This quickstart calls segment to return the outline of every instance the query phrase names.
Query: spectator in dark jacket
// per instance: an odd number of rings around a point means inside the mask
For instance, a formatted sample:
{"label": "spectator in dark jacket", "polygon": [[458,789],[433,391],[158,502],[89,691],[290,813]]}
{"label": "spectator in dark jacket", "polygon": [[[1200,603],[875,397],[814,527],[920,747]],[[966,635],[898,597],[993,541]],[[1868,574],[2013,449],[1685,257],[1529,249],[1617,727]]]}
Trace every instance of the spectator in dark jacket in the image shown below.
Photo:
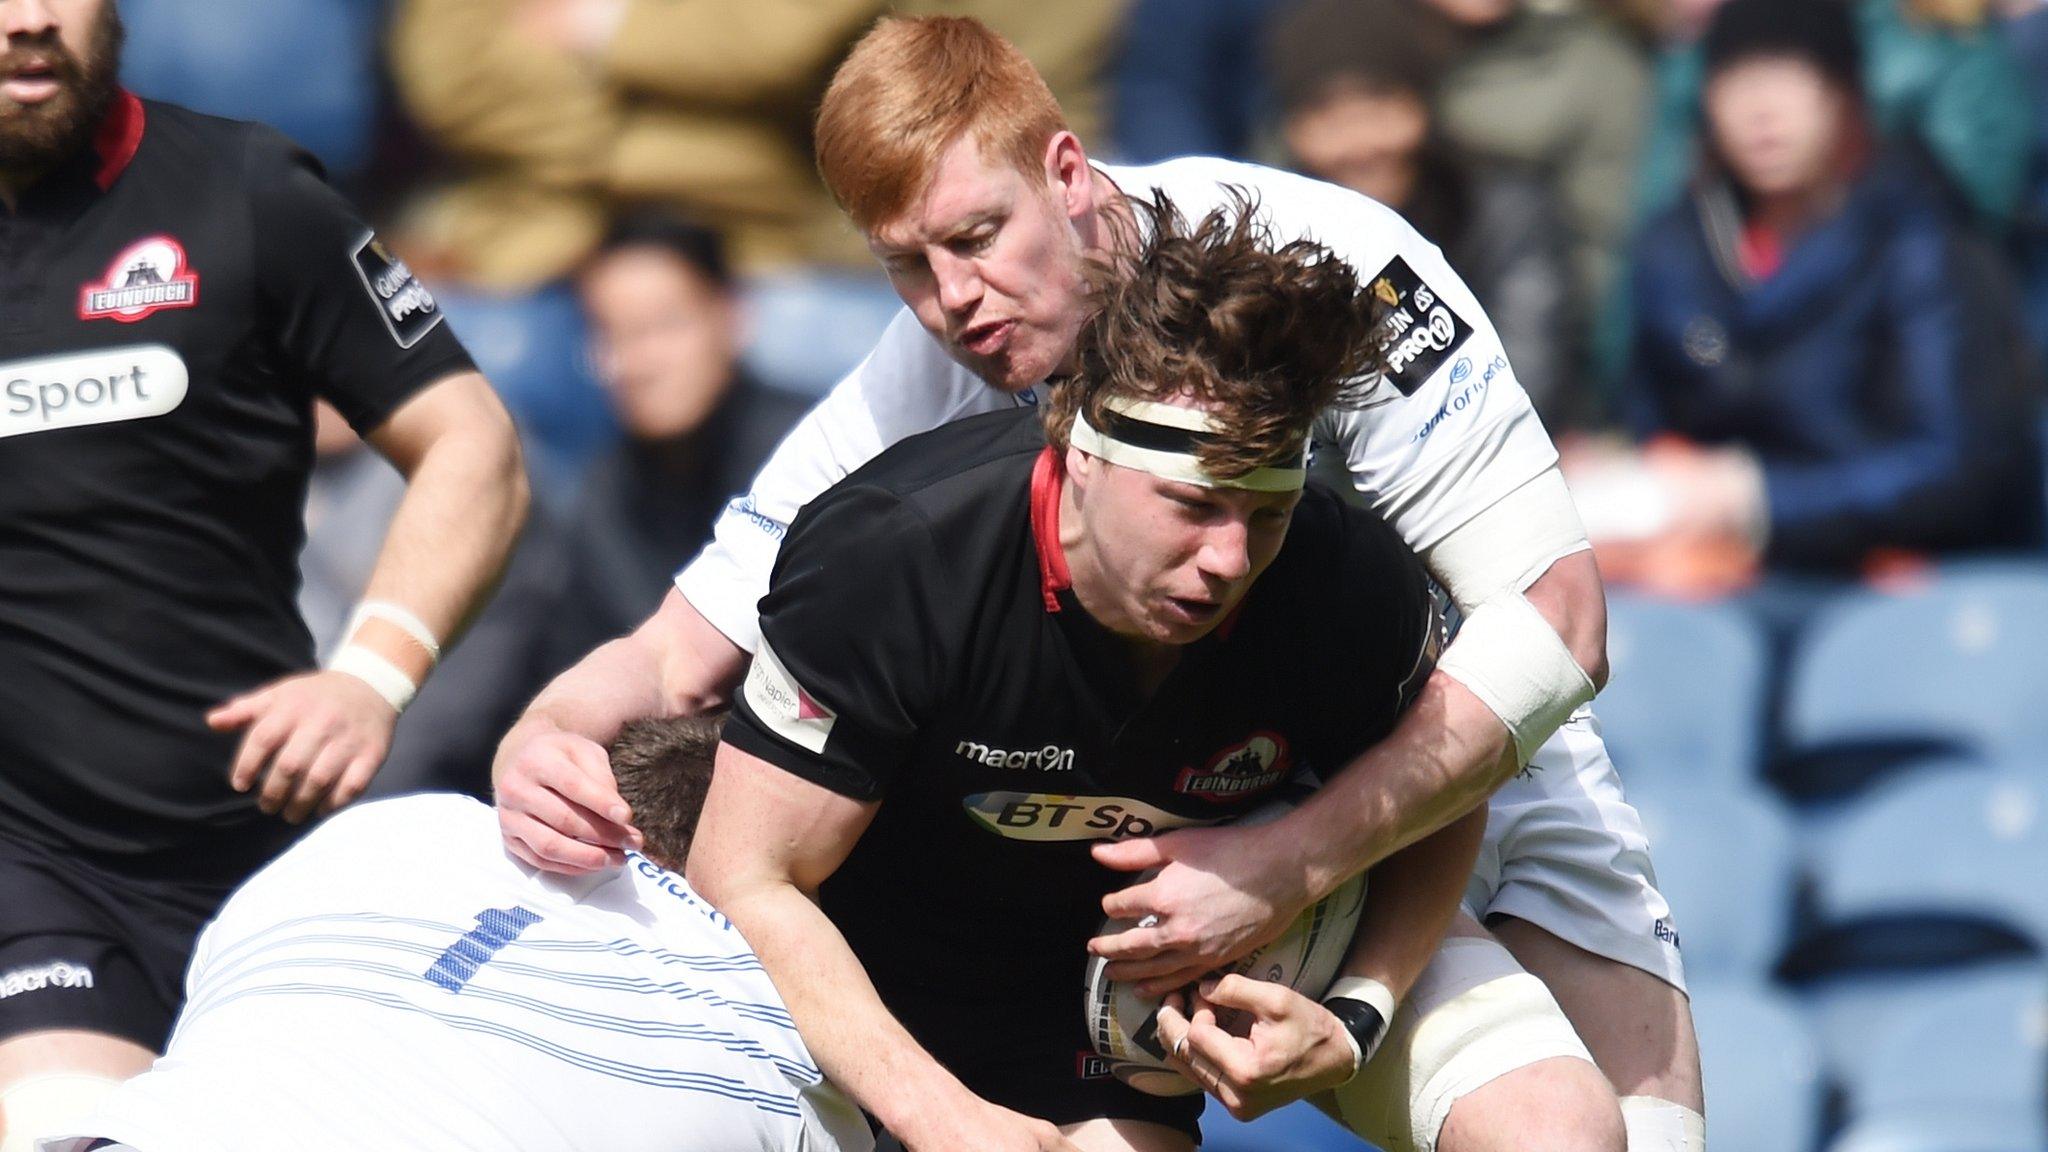
{"label": "spectator in dark jacket", "polygon": [[1758,560],[1770,569],[1851,574],[1892,551],[1947,552],[2032,541],[2039,535],[2039,494],[2028,422],[2013,419],[2016,364],[2011,304],[1959,236],[1929,175],[1901,154],[1878,153],[1860,92],[1857,41],[1846,11],[1828,0],[1732,0],[1717,13],[1703,43],[1708,77],[1702,100],[1711,146],[1690,199],[1653,222],[1636,248],[1634,361],[1627,403],[1639,438],[1671,437],[1681,445],[1651,454],[1642,472],[1655,498],[1634,500],[1633,546],[1619,547],[1601,498],[1582,501],[1596,543],[1608,535],[1603,565],[1675,590],[1711,591],[1737,585]]}
{"label": "spectator in dark jacket", "polygon": [[1568,235],[1555,198],[1537,176],[1506,163],[1478,166],[1457,152],[1442,132],[1430,102],[1442,72],[1412,0],[1309,0],[1279,19],[1267,52],[1292,166],[1309,175],[1350,188],[1393,207],[1440,247],[1480,300],[1502,337],[1515,373],[1553,433],[1578,423],[1585,413],[1574,385],[1572,290]]}
{"label": "spectator in dark jacket", "polygon": [[624,441],[592,470],[565,529],[565,586],[562,600],[545,623],[552,650],[563,665],[647,619],[659,604],[673,575],[703,545],[722,506],[747,488],[754,473],[806,407],[805,400],[755,383],[738,363],[745,333],[723,251],[712,231],[674,218],[641,214],[617,222],[576,281],[593,338],[592,358],[625,433]]}

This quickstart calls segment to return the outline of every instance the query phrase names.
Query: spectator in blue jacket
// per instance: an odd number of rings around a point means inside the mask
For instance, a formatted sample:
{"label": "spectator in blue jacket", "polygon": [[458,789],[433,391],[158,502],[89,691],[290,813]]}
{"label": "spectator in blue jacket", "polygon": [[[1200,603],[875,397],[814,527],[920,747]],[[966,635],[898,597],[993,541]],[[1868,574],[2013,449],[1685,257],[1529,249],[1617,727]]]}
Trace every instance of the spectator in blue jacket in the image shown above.
{"label": "spectator in blue jacket", "polygon": [[1710,143],[1689,198],[1651,223],[1635,250],[1633,365],[1625,404],[1639,438],[1669,437],[1684,447],[1653,452],[1639,462],[1648,487],[1610,527],[1600,499],[1590,500],[1589,527],[1650,584],[1729,588],[1745,567],[1850,574],[1889,551],[1946,552],[2037,540],[2041,509],[2029,421],[2014,418],[2022,360],[2014,307],[1996,271],[1948,217],[1932,178],[1902,153],[1878,151],[1862,95],[1856,34],[1844,7],[1826,0],[1729,0],[1707,30],[1702,105]]}

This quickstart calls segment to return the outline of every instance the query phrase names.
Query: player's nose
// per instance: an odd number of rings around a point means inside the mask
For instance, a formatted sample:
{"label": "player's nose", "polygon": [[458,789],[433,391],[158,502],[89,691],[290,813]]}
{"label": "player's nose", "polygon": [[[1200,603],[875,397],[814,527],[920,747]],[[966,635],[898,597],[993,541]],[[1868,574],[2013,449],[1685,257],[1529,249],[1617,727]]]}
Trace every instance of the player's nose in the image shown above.
{"label": "player's nose", "polygon": [[[0,0],[0,32],[9,37],[39,35],[55,30],[57,17],[49,0]],[[115,0],[102,0],[110,4]]]}
{"label": "player's nose", "polygon": [[947,313],[960,314],[970,312],[982,295],[981,281],[971,262],[948,253],[932,257],[932,268],[936,283],[940,305]]}
{"label": "player's nose", "polygon": [[1198,565],[1206,577],[1223,582],[1235,582],[1244,579],[1251,571],[1248,525],[1233,518],[1208,530],[1197,558]]}

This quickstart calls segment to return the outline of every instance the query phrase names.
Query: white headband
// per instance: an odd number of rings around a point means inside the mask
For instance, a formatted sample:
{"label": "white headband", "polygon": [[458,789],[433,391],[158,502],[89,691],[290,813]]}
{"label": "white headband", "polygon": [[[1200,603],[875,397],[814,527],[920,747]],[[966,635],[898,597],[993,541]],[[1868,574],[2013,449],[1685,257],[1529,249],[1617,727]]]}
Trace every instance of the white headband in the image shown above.
{"label": "white headband", "polygon": [[1148,400],[1111,397],[1103,406],[1111,415],[1108,432],[1092,426],[1084,412],[1078,413],[1070,437],[1074,447],[1114,464],[1154,474],[1162,478],[1206,488],[1232,488],[1264,492],[1301,490],[1306,480],[1306,444],[1301,467],[1260,467],[1238,477],[1219,477],[1206,470],[1195,451],[1203,443],[1228,435],[1206,413],[1195,409]]}

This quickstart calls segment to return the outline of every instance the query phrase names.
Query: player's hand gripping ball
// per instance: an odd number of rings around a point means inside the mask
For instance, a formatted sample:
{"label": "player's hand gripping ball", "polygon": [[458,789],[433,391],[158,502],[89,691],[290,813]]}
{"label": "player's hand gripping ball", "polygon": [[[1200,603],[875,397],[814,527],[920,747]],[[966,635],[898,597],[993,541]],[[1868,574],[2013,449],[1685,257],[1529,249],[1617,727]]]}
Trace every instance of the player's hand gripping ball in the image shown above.
{"label": "player's hand gripping ball", "polygon": [[[1187,1095],[1202,1090],[1172,1067],[1157,1030],[1158,1002],[1138,995],[1135,982],[1110,981],[1104,973],[1110,960],[1091,956],[1086,970],[1084,1007],[1094,1049],[1110,1062],[1110,1072],[1138,1091],[1161,1096]],[[1364,908],[1366,877],[1354,876],[1304,912],[1277,938],[1216,973],[1235,973],[1284,985],[1313,999],[1319,999],[1338,974]],[[1275,819],[1293,806],[1278,800],[1243,817],[1241,823],[1259,823]],[[1110,934],[1138,926],[1133,922],[1111,918],[1098,934]],[[1141,883],[1155,875],[1156,870],[1140,875],[1133,883]]]}

